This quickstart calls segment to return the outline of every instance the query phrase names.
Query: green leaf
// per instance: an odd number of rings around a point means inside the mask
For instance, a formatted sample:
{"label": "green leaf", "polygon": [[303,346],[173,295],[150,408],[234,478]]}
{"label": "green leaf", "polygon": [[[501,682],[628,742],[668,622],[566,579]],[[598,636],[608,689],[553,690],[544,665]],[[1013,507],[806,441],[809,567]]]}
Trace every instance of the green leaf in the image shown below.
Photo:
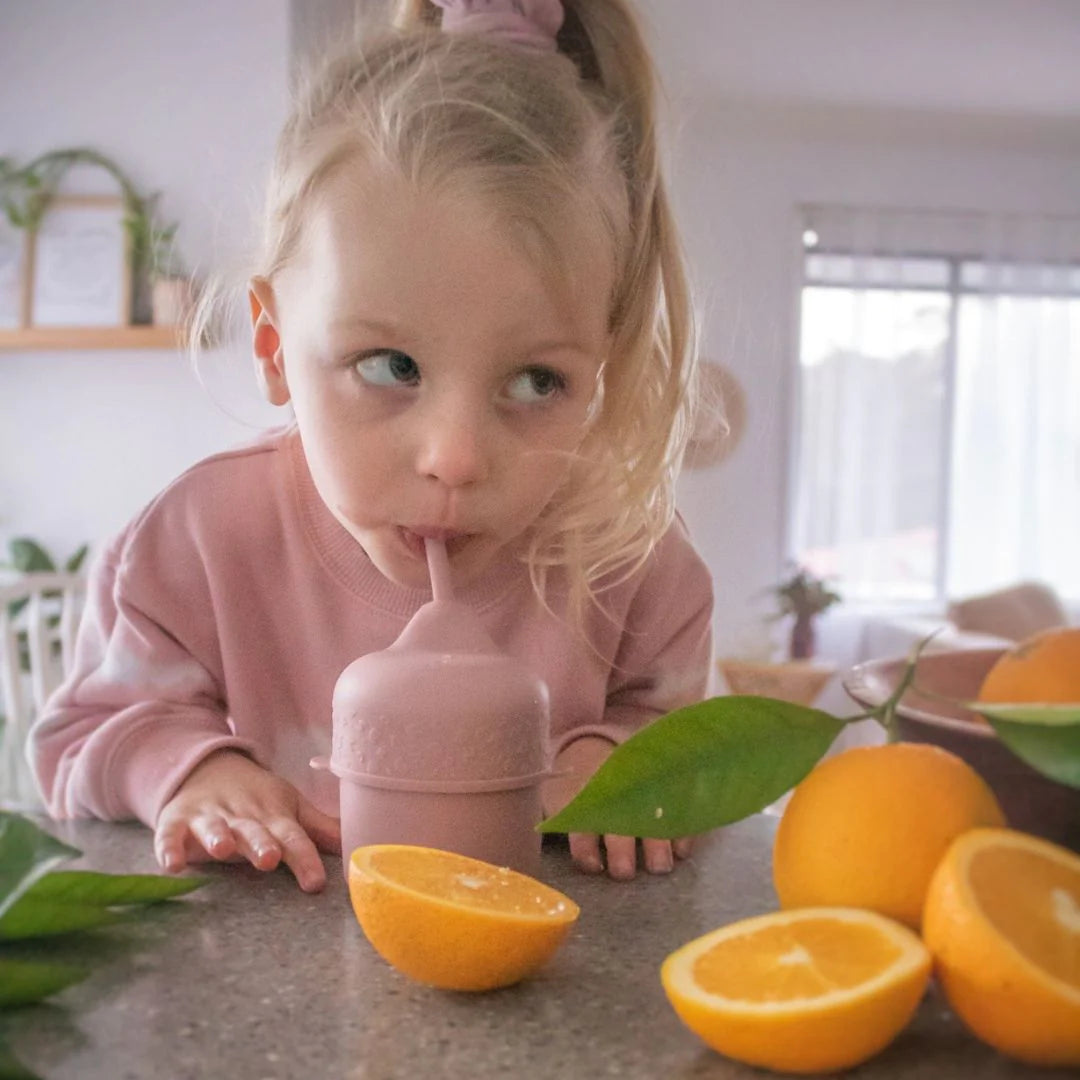
{"label": "green leaf", "polygon": [[0,942],[54,936],[109,925],[123,920],[124,915],[110,911],[107,906],[81,905],[32,898],[29,891],[19,898],[0,918]]}
{"label": "green leaf", "polygon": [[12,1008],[36,1003],[84,979],[89,973],[88,969],[71,965],[39,961],[17,960],[0,956],[0,1008]]}
{"label": "green leaf", "polygon": [[83,544],[74,554],[70,556],[65,565],[65,570],[70,573],[74,573],[78,571],[82,565],[88,552],[89,548],[89,544]]}
{"label": "green leaf", "polygon": [[124,916],[107,909],[160,902],[192,892],[207,882],[208,878],[145,874],[119,875],[80,870],[48,872],[56,863],[81,854],[78,850],[60,842],[27,819],[15,814],[0,813],[0,939],[12,940],[55,935],[111,924]]}
{"label": "green leaf", "polygon": [[192,876],[182,878],[154,874],[116,875],[90,871],[74,870],[49,873],[33,882],[0,917],[0,940],[15,940],[56,935],[113,924],[125,918],[125,913],[110,911],[111,907],[130,907],[160,902],[192,892],[207,882],[209,878]]}
{"label": "green leaf", "polygon": [[1068,786],[1080,789],[1080,705],[989,704],[974,701],[967,706],[980,713],[991,723],[1000,738],[1016,755],[1043,775]]}
{"label": "green leaf", "polygon": [[24,817],[8,812],[0,812],[0,917],[40,878],[58,863],[80,855],[80,851],[58,840]]}
{"label": "green leaf", "polygon": [[101,907],[138,905],[160,902],[192,892],[208,882],[209,878],[201,876],[177,877],[169,875],[145,874],[119,875],[80,870],[54,871],[35,882],[26,895],[27,900],[46,900],[67,904],[86,904]]}
{"label": "green leaf", "polygon": [[1013,704],[993,704],[981,702],[964,703],[966,707],[983,715],[989,720],[998,719],[1034,725],[1053,727],[1080,725],[1080,704],[1051,704],[1047,705],[1023,703]]}
{"label": "green leaf", "polygon": [[31,538],[21,537],[10,540],[9,547],[12,561],[17,570],[23,573],[40,572],[53,572],[57,569],[51,557],[40,544]]}
{"label": "green leaf", "polygon": [[827,750],[846,722],[820,710],[757,696],[720,696],[665,715],[641,730],[616,749],[567,807],[537,827],[543,832],[587,832],[670,839],[697,834],[744,818],[766,807],[802,780]]}
{"label": "green leaf", "polygon": [[0,1080],[41,1080],[40,1076],[27,1068],[16,1058],[0,1034]]}

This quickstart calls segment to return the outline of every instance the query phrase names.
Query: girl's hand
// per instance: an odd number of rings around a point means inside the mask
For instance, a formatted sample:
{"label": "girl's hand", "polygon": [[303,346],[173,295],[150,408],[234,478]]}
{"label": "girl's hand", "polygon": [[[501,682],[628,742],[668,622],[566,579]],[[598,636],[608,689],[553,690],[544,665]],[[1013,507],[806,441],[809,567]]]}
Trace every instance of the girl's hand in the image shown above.
{"label": "girl's hand", "polygon": [[[557,775],[545,783],[543,795],[545,811],[549,816],[564,808],[612,751],[612,745],[607,740],[593,736],[584,736],[567,745],[554,762]],[[571,856],[578,867],[590,873],[601,873],[606,866],[601,851],[601,838],[606,852],[607,871],[612,878],[626,880],[634,878],[637,867],[637,840],[632,837],[606,835],[602,838],[594,834],[572,833],[569,837]],[[672,872],[677,859],[689,857],[694,838],[673,840],[643,839],[642,844],[644,868],[651,873],[662,874]]]}
{"label": "girl's hand", "polygon": [[340,829],[338,820],[317,810],[292,784],[260,767],[247,756],[231,750],[220,750],[210,755],[195,768],[161,812],[156,823],[154,844],[156,859],[166,872],[178,872],[191,862],[246,860],[260,870],[273,870],[284,860],[303,890],[311,893],[323,889],[327,877],[318,851],[340,854]]}

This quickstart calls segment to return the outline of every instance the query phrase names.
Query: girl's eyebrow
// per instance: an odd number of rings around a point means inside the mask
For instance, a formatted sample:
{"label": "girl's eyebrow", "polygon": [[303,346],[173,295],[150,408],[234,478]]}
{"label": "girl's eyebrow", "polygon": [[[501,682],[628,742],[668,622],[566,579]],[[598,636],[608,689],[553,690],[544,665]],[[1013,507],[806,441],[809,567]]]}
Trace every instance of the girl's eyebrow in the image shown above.
{"label": "girl's eyebrow", "polygon": [[[412,336],[395,323],[384,320],[360,316],[335,320],[331,325],[331,329],[337,332],[348,332],[360,329],[398,341],[406,341]],[[532,355],[557,352],[579,354],[583,356],[591,356],[592,352],[584,342],[576,339],[564,339],[550,338],[527,344],[524,351]],[[523,342],[527,340],[524,335],[518,338],[520,330],[516,329],[508,334],[508,339],[517,339]]]}
{"label": "girl's eyebrow", "polygon": [[568,339],[566,340],[544,340],[533,345],[527,350],[531,353],[564,352],[574,352],[589,355],[591,351],[581,342],[576,340]]}
{"label": "girl's eyebrow", "polygon": [[394,337],[404,336],[398,327],[392,323],[376,319],[371,319],[364,317],[351,318],[335,320],[332,324],[332,329],[340,331],[346,331],[358,329],[365,329],[376,333]]}

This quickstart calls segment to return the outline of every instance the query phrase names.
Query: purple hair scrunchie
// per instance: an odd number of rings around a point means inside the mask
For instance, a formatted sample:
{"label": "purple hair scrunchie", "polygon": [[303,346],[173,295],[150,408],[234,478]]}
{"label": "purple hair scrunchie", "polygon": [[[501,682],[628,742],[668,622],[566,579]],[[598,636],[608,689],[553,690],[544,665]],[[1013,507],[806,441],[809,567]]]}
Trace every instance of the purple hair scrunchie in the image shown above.
{"label": "purple hair scrunchie", "polygon": [[473,33],[491,37],[519,47],[554,52],[557,48],[556,37],[565,17],[561,0],[432,0],[436,5],[443,9],[442,29],[449,33]]}

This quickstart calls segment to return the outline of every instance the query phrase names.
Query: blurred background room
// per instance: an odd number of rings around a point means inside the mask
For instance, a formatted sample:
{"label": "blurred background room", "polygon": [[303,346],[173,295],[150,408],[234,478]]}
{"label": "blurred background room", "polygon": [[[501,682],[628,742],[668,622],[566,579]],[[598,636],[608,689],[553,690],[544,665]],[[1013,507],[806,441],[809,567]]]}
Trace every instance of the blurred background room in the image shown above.
{"label": "blurred background room", "polygon": [[[777,664],[790,658],[798,612],[809,610],[810,651],[826,678],[872,656],[904,652],[930,629],[944,627],[936,646],[1023,637],[1034,625],[1079,620],[1080,598],[1080,4],[1066,0],[639,0],[657,50],[667,94],[669,168],[700,308],[701,356],[729,411],[728,434],[705,415],[680,485],[680,508],[714,576],[716,658]],[[20,231],[8,222],[0,242],[0,553],[28,537],[59,566],[86,543],[91,553],[185,466],[287,418],[258,399],[247,342],[226,338],[193,369],[172,325],[176,311],[151,293],[159,280],[244,272],[275,134],[283,118],[291,78],[359,19],[380,16],[380,0],[95,0],[8,0],[0,6],[0,156],[10,171],[56,149],[87,148],[105,155],[153,205],[151,244],[167,242],[171,270],[142,283],[124,327],[102,325],[89,309],[85,333],[68,329],[45,305],[49,265],[38,251],[36,301],[21,288]],[[66,171],[59,190],[78,197],[122,195],[114,174],[83,161]],[[826,707],[853,712],[836,677],[811,692]]]}

